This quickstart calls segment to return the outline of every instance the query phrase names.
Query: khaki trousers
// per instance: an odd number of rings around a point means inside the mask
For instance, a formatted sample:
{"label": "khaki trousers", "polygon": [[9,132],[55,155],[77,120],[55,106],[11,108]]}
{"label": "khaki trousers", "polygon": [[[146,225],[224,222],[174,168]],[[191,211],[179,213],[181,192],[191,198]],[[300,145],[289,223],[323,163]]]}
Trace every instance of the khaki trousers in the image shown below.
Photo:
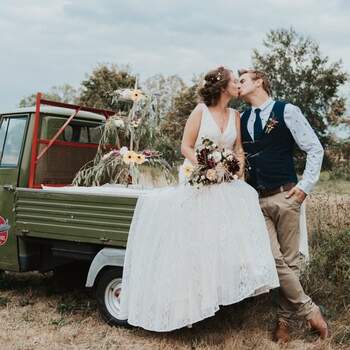
{"label": "khaki trousers", "polygon": [[260,205],[265,218],[269,234],[272,251],[275,261],[280,283],[280,287],[278,304],[278,318],[287,322],[295,315],[301,318],[311,319],[312,315],[318,308],[312,301],[310,297],[306,295],[299,281],[300,274],[301,256],[299,252],[300,228],[299,230],[300,210],[300,204],[293,198],[285,199],[287,192],[283,192],[260,199]]}

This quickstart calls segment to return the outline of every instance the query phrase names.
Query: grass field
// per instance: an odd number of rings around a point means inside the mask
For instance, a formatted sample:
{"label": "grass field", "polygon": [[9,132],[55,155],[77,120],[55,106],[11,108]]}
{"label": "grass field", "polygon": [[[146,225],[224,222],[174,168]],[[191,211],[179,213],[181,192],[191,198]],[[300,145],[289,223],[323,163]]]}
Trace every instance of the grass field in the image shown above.
{"label": "grass field", "polygon": [[[71,289],[57,285],[52,274],[27,273],[23,274],[5,273],[0,278],[0,350],[83,349],[102,349],[180,350],[191,349],[206,350],[233,349],[237,350],[256,349],[266,350],[283,349],[336,349],[350,349],[350,305],[343,301],[339,288],[331,283],[325,285],[329,290],[329,297],[325,297],[325,290],[321,290],[323,281],[311,281],[306,279],[308,290],[321,305],[332,329],[332,336],[329,340],[320,342],[315,335],[310,334],[305,324],[296,321],[292,331],[292,340],[287,346],[281,347],[271,341],[271,332],[274,326],[275,309],[273,293],[244,301],[239,304],[223,308],[213,317],[194,325],[192,329],[184,329],[166,334],[157,334],[139,329],[126,329],[109,327],[99,317],[93,295],[90,291],[77,288]],[[345,230],[350,228],[350,182],[329,182],[324,178],[308,200],[307,210],[310,239],[312,243],[311,252],[318,256],[321,238],[331,235],[335,237]],[[350,276],[345,275],[345,283],[349,283]],[[349,256],[343,256],[345,262],[350,260]],[[322,270],[322,258],[319,263]]]}

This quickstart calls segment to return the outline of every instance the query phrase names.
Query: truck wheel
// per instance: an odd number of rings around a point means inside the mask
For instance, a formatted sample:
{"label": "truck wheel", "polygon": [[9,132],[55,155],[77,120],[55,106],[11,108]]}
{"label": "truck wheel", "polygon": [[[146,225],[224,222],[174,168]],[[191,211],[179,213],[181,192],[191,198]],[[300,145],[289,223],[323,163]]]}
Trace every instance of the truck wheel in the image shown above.
{"label": "truck wheel", "polygon": [[120,297],[122,278],[122,270],[119,268],[110,268],[106,270],[101,272],[102,275],[98,279],[95,291],[99,310],[102,317],[109,325],[116,326],[130,327],[126,320],[119,319],[120,307]]}

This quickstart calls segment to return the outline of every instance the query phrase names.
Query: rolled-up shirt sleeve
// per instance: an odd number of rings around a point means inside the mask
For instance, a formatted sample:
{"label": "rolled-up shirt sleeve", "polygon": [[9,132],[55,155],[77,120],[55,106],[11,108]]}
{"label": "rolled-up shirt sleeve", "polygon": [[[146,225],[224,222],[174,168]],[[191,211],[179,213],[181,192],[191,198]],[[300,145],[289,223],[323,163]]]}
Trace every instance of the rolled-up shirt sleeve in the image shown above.
{"label": "rolled-up shirt sleeve", "polygon": [[306,165],[301,179],[296,186],[307,194],[309,194],[317,182],[319,178],[324,154],[323,148],[316,134],[301,111],[299,107],[291,104],[286,104],[284,116],[286,125],[289,129],[295,141],[299,148],[307,153]]}

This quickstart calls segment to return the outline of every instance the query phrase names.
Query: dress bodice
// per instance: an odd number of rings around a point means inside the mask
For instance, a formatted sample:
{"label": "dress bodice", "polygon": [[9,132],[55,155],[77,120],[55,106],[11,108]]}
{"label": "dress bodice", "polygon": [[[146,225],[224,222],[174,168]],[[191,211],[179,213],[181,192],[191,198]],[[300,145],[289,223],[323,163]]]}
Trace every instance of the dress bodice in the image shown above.
{"label": "dress bodice", "polygon": [[[234,145],[237,135],[235,119],[235,111],[229,107],[229,119],[226,127],[224,131],[222,132],[214,119],[213,115],[205,104],[203,104],[201,122],[197,138],[195,144],[195,149],[197,149],[202,142],[202,138],[208,138],[218,145],[220,147],[231,150],[233,149]],[[183,166],[180,167],[179,172],[179,184],[188,182],[183,170],[184,166],[191,163],[188,159],[185,159]]]}
{"label": "dress bodice", "polygon": [[229,107],[229,119],[226,128],[222,133],[221,131],[208,107],[203,103],[202,115],[200,127],[197,138],[195,144],[195,149],[201,144],[203,138],[209,138],[220,147],[227,149],[232,149],[237,135],[235,119],[235,111]]}

